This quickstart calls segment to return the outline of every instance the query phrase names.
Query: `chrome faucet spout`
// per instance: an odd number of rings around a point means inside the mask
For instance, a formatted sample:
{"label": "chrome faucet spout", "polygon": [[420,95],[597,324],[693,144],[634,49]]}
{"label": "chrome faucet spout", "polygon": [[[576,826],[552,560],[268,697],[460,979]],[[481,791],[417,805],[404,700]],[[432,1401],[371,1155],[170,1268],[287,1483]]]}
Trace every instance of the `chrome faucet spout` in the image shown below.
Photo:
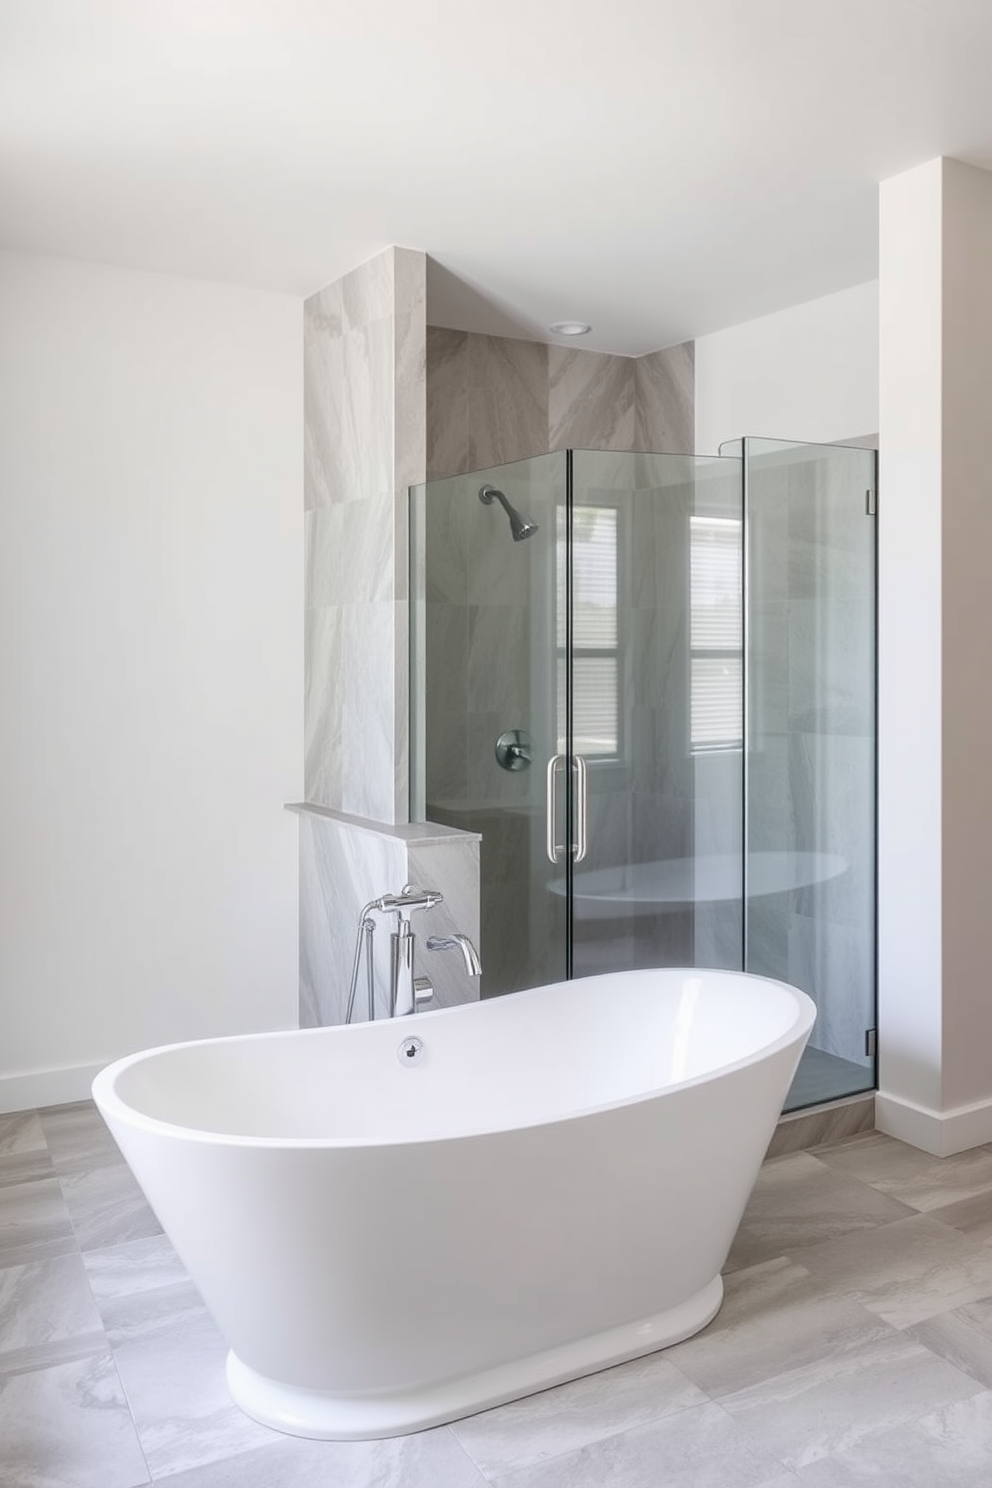
{"label": "chrome faucet spout", "polygon": [[477,949],[469,936],[459,933],[454,933],[450,936],[442,937],[432,936],[427,939],[426,948],[431,951],[456,949],[461,952],[467,974],[474,977],[481,974],[481,962]]}

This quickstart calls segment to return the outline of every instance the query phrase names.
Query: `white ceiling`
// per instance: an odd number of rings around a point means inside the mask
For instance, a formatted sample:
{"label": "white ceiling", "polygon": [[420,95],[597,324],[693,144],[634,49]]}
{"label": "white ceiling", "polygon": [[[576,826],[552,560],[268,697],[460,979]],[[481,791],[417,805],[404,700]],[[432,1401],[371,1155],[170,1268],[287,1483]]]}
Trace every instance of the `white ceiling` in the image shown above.
{"label": "white ceiling", "polygon": [[549,322],[576,317],[594,325],[581,345],[635,355],[870,279],[877,273],[877,182],[941,153],[992,169],[992,0],[13,0],[11,0],[0,0],[0,245],[307,294],[393,242],[429,251],[432,320],[546,339]]}

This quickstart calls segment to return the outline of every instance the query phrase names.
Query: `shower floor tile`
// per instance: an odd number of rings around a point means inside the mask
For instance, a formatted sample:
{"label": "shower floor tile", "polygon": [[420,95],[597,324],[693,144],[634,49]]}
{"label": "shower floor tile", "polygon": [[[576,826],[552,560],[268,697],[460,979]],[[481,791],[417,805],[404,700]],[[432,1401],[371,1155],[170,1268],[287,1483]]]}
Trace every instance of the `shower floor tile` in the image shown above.
{"label": "shower floor tile", "polygon": [[872,1070],[868,1067],[815,1048],[807,1046],[802,1056],[784,1107],[786,1113],[871,1090],[874,1084]]}
{"label": "shower floor tile", "polygon": [[435,1430],[368,1444],[309,1442],[274,1433],[244,1416],[228,1397],[224,1376],[225,1344],[90,1104],[80,1104],[0,1119],[0,1484],[13,1488],[139,1488],[152,1481],[178,1488],[506,1488],[819,1488],[898,1483],[901,1488],[984,1488],[992,1479],[992,1154],[986,1147],[940,1161],[875,1132],[769,1160],[761,1170],[728,1263],[724,1306],[708,1329],[681,1345]]}

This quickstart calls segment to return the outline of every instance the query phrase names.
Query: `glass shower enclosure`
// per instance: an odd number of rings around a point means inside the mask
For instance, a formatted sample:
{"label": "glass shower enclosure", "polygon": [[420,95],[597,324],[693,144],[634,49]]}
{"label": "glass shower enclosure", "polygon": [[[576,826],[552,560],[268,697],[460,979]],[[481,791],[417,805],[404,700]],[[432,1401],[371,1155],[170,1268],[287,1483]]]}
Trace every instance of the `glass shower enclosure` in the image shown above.
{"label": "glass shower enclosure", "polygon": [[872,451],[746,440],[715,457],[564,451],[419,486],[411,494],[413,816],[480,833],[483,996],[609,970],[670,964],[743,968],[794,982],[815,996],[820,1015],[787,1109],[873,1087],[869,1032],[874,1022],[874,522],[866,518],[865,491],[875,491]]}

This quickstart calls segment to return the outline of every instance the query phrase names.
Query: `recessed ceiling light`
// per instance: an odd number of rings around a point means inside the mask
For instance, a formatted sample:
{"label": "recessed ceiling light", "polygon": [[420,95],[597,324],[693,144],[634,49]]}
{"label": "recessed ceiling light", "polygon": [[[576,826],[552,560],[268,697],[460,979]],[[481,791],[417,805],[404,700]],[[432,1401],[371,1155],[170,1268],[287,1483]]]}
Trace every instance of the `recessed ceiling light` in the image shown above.
{"label": "recessed ceiling light", "polygon": [[549,327],[550,331],[556,334],[570,336],[580,336],[588,333],[592,328],[589,324],[571,320],[554,323]]}

